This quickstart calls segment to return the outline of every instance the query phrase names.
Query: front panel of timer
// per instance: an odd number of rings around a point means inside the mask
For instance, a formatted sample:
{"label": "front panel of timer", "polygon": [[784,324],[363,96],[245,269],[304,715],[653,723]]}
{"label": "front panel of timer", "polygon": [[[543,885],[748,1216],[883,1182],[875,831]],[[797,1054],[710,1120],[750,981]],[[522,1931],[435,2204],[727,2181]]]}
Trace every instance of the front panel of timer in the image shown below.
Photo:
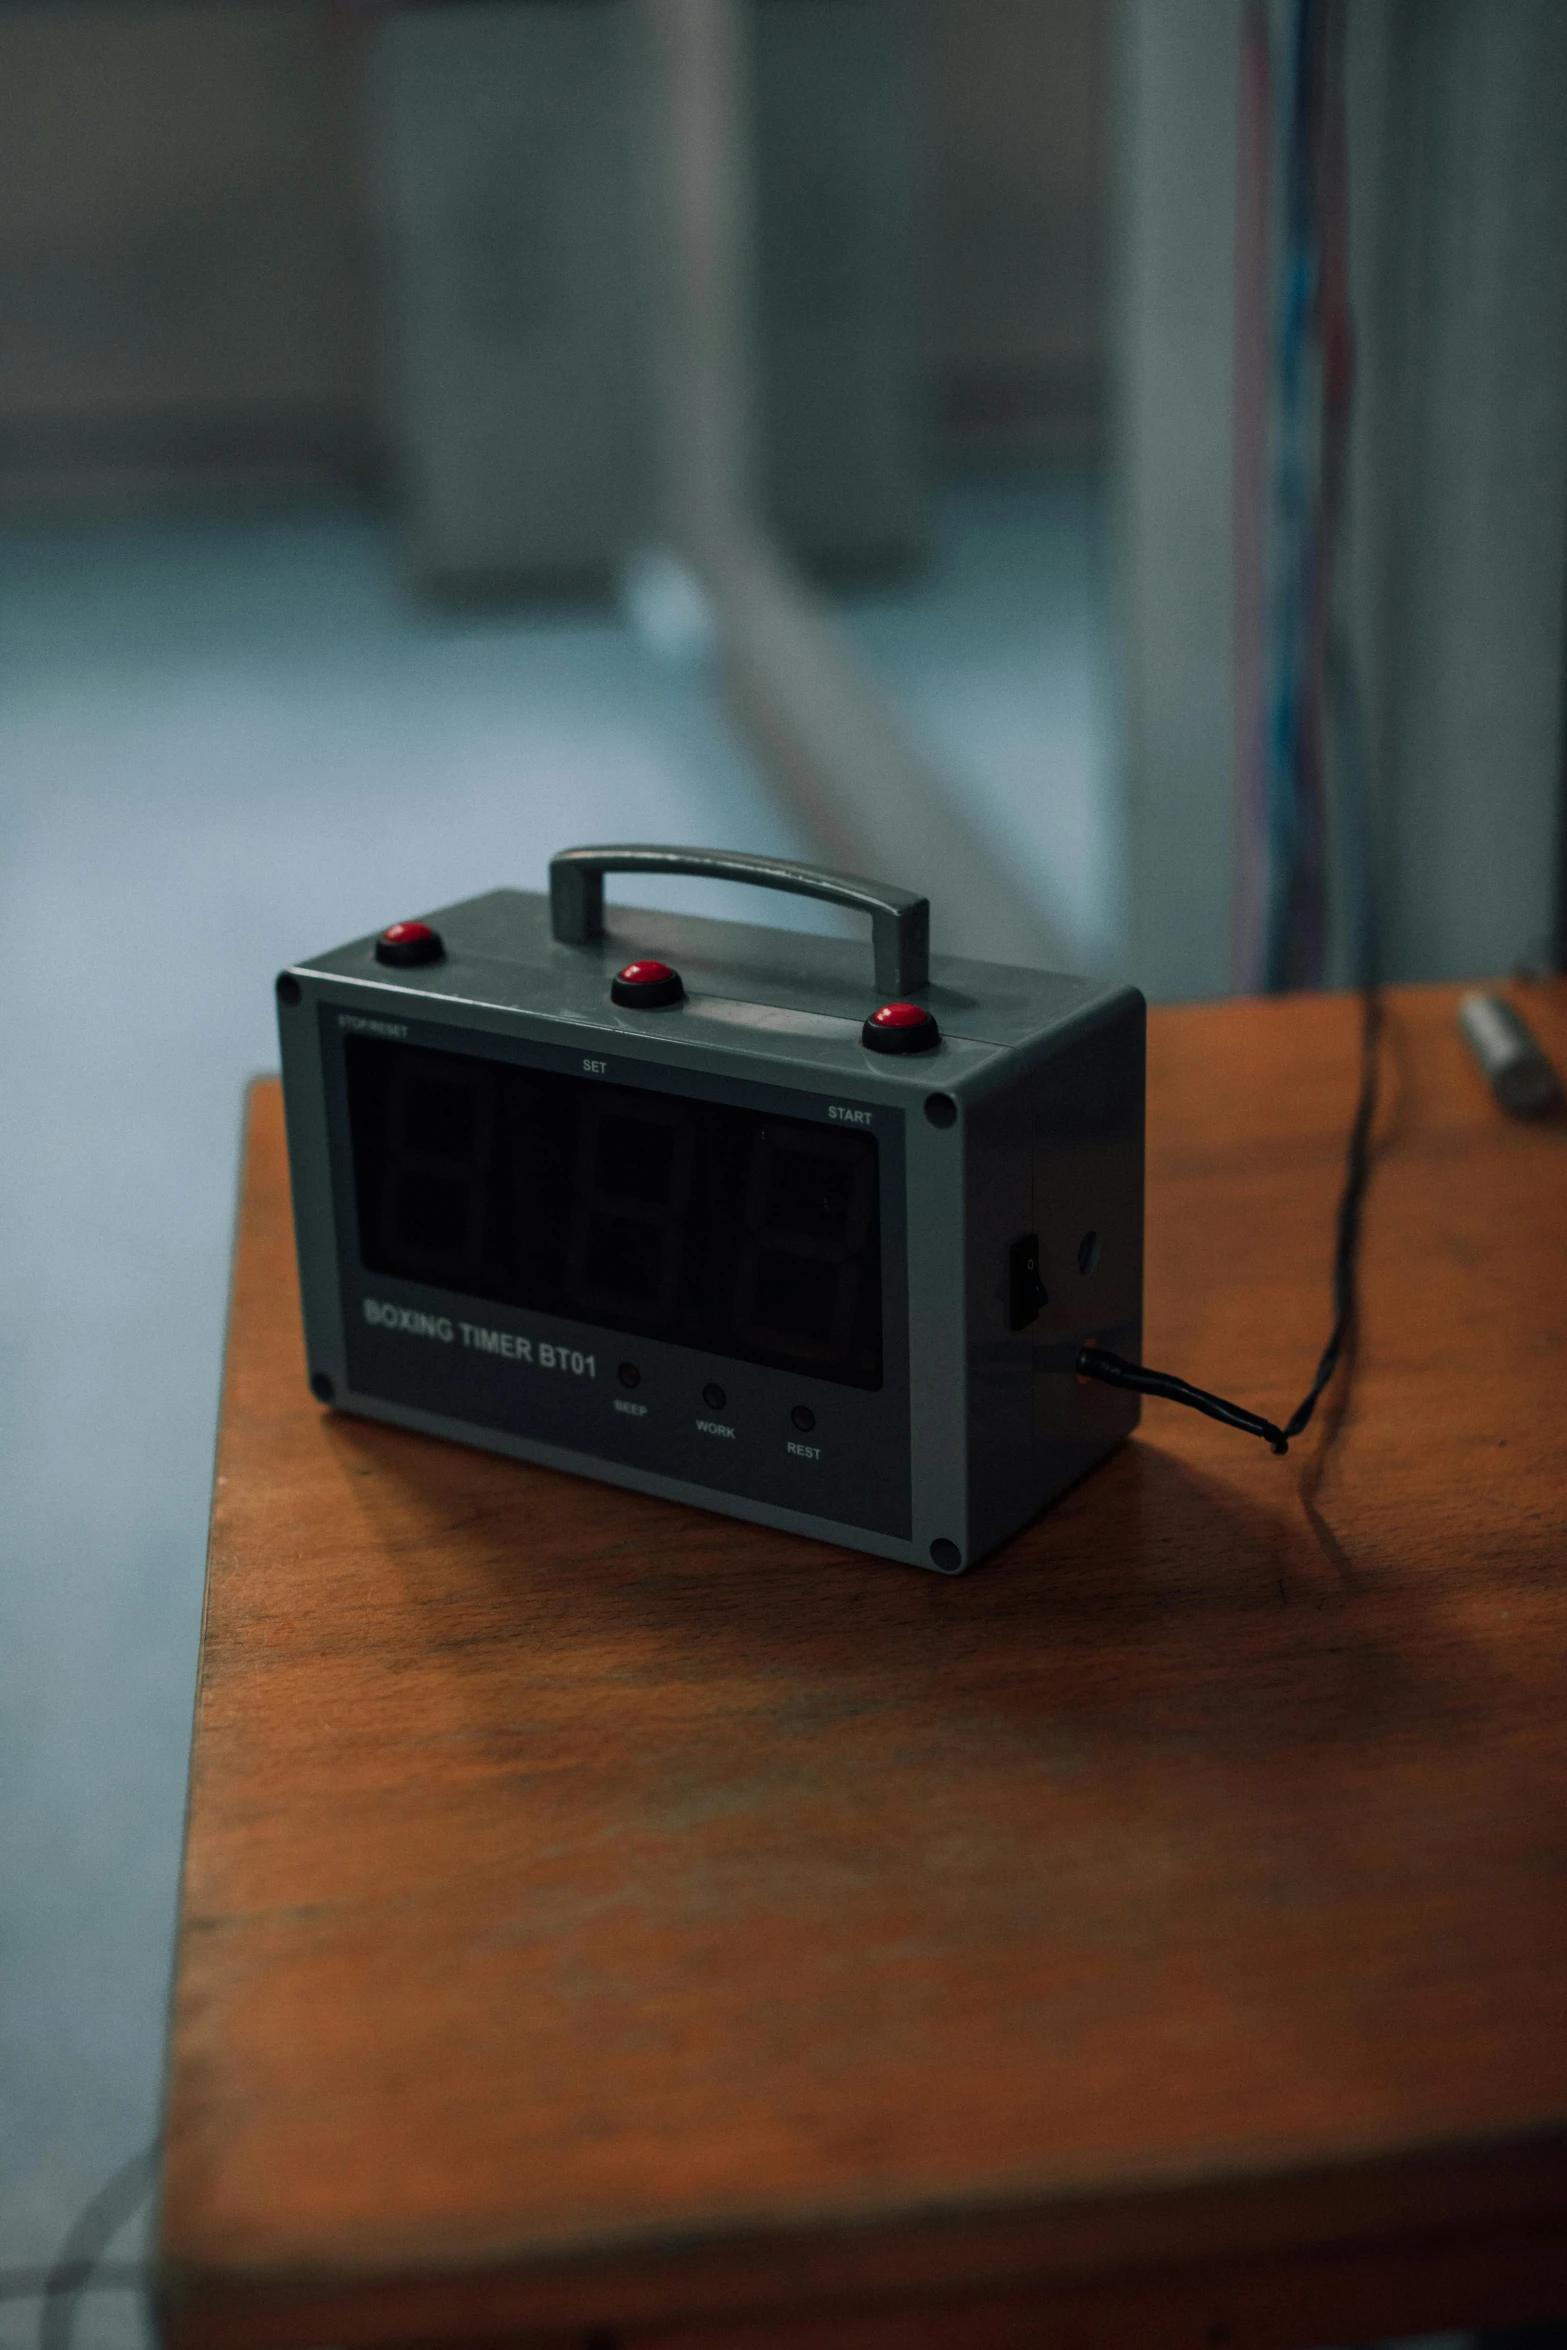
{"label": "front panel of timer", "polygon": [[443,1415],[740,1496],[906,1538],[910,1527],[903,1112],[780,1087],[710,1078],[606,1049],[568,1049],[413,1021],[396,1033],[321,1006],[349,1384],[358,1395],[427,1410],[438,1387]]}

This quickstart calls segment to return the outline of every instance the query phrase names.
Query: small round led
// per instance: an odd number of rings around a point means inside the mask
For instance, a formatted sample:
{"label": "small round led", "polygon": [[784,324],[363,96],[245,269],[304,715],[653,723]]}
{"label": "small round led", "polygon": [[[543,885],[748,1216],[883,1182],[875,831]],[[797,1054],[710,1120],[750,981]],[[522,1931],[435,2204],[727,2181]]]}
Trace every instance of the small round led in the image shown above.
{"label": "small round led", "polygon": [[444,958],[445,950],[441,936],[433,927],[421,920],[394,922],[377,937],[374,950],[376,959],[384,965],[406,968],[432,963]]}
{"label": "small round led", "polygon": [[868,1049],[885,1054],[907,1054],[932,1050],[940,1041],[939,1027],[932,1014],[923,1006],[905,1001],[895,1001],[882,1006],[865,1020],[862,1029],[862,1042]]}
{"label": "small round led", "polygon": [[617,973],[611,984],[612,1001],[624,1007],[650,1009],[680,1003],[685,995],[679,972],[660,960],[648,958],[631,961]]}

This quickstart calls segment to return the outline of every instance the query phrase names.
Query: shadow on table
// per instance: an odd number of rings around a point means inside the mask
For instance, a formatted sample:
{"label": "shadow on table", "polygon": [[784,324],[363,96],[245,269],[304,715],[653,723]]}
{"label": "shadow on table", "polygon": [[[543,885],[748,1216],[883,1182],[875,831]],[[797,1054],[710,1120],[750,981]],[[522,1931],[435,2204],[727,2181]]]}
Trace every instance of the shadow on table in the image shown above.
{"label": "shadow on table", "polygon": [[371,1551],[394,1563],[404,1601],[439,1616],[438,1646],[475,1662],[510,1653],[523,1680],[532,1660],[584,1659],[626,1684],[742,1684],[819,1722],[826,1712],[910,1713],[926,1734],[982,1739],[984,1722],[1007,1741],[1111,1736],[1144,1755],[1173,1746],[1230,1763],[1304,1749],[1364,1755],[1382,1744],[1462,1746],[1481,1717],[1486,1672],[1447,1584],[1323,1550],[1286,1464],[1263,1463],[1265,1482],[1222,1479],[1144,1441],[1132,1442],[1003,1551],[964,1578],[945,1578],[470,1449],[332,1414],[324,1426],[366,1519]]}

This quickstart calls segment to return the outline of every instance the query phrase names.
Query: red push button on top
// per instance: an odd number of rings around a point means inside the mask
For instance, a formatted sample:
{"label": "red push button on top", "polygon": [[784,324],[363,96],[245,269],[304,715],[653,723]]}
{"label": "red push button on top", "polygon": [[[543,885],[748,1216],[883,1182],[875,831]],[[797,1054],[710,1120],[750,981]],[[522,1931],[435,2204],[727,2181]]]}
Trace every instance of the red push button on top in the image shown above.
{"label": "red push button on top", "polygon": [[627,964],[613,979],[610,992],[614,1003],[630,1008],[657,1008],[681,1002],[685,996],[680,973],[664,962],[654,959],[639,959]]}
{"label": "red push button on top", "polygon": [[409,967],[432,963],[445,957],[444,943],[439,933],[428,924],[418,920],[393,923],[380,934],[375,943],[375,957],[382,964],[397,967]]}
{"label": "red push button on top", "polygon": [[882,1006],[863,1023],[862,1040],[866,1048],[885,1054],[906,1054],[931,1050],[941,1041],[939,1027],[933,1016],[925,1007],[909,1002],[894,1002]]}

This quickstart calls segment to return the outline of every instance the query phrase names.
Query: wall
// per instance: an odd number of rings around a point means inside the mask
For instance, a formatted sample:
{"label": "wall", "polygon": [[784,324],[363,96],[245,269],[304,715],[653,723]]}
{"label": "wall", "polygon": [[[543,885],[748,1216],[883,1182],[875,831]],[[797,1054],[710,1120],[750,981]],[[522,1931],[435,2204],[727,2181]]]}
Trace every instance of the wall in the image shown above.
{"label": "wall", "polygon": [[[369,34],[352,14],[296,5],[44,7],[0,8],[0,500],[237,490],[248,484],[363,479],[380,465],[367,138]],[[1105,322],[1103,292],[1107,0],[922,0],[913,14],[922,59],[916,108],[924,163],[922,308],[936,446],[950,454],[1085,452],[1102,440]]]}
{"label": "wall", "polygon": [[108,496],[361,477],[374,461],[371,244],[360,195],[357,38],[333,33],[318,9],[237,5],[218,10],[25,7],[0,11],[0,496],[10,499]]}
{"label": "wall", "polygon": [[929,334],[939,421],[948,448],[978,454],[1097,453],[1104,438],[1108,317],[1106,279],[1112,12],[1105,0],[927,0],[924,34]]}

